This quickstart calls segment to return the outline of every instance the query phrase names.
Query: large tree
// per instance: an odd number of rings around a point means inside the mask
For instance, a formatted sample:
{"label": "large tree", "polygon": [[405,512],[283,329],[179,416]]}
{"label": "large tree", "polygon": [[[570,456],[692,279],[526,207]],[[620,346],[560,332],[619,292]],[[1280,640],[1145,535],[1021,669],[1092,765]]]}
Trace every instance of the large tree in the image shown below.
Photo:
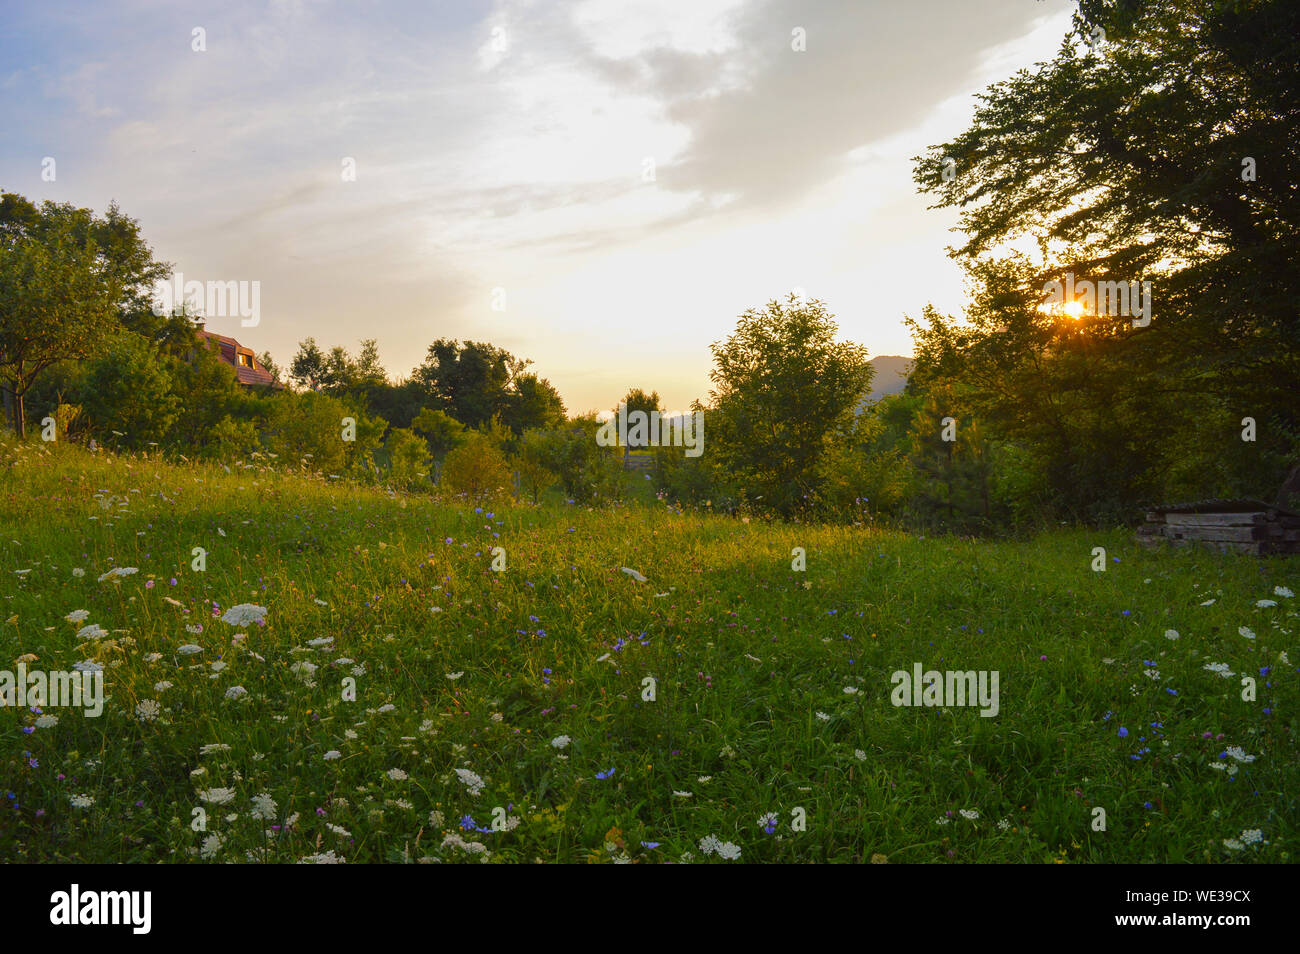
{"label": "large tree", "polygon": [[462,345],[459,341],[445,338],[436,341],[429,346],[425,361],[413,371],[412,378],[425,389],[429,405],[444,411],[471,428],[479,428],[491,420],[493,416],[507,411],[513,384],[531,362],[517,358],[505,350],[484,342],[467,341]]}
{"label": "large tree", "polygon": [[715,366],[710,375],[715,387],[711,392],[710,432],[705,437],[704,454],[715,454],[752,499],[761,498],[760,506],[787,517],[812,505],[822,476],[819,471],[831,442],[842,438],[852,430],[854,413],[870,387],[872,372],[864,346],[835,340],[837,324],[822,302],[800,300],[793,294],[785,301],[772,300],[761,309],[750,309],[742,315],[731,338],[711,345]]}
{"label": "large tree", "polygon": [[[1292,395],[1300,374],[1300,313],[1294,298],[1300,274],[1300,150],[1294,136],[1300,114],[1300,6],[1281,0],[1081,0],[1072,30],[1053,59],[986,90],[968,131],[917,159],[916,182],[942,206],[959,209],[964,240],[951,251],[970,271],[978,291],[965,327],[932,323],[918,342],[918,378],[956,378],[1005,434],[1034,450],[1054,486],[1073,500],[1069,510],[1093,509],[1104,496],[1130,504],[1164,494],[1260,493],[1281,479],[1286,459],[1300,451],[1300,414]],[[1068,273],[1080,281],[1151,281],[1150,325],[1129,315],[1049,313],[1040,308],[1045,283]],[[1237,439],[1243,416],[1259,421],[1258,443]],[[1006,252],[1012,245],[1039,249],[1035,259]]]}
{"label": "large tree", "polygon": [[79,234],[73,223],[65,219],[40,230],[7,230],[0,234],[0,376],[3,380],[12,423],[21,438],[26,434],[25,396],[42,373],[57,362],[90,356],[114,327],[117,316],[111,284],[94,240]]}

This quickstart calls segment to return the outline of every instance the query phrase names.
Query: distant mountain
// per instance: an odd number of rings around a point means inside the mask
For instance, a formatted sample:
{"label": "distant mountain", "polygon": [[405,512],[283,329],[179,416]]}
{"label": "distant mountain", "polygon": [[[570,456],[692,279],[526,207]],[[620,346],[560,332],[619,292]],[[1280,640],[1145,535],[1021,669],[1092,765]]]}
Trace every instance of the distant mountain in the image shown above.
{"label": "distant mountain", "polygon": [[900,356],[882,355],[870,359],[869,363],[874,369],[872,387],[866,402],[874,402],[885,396],[900,393],[904,388],[913,363],[913,359]]}

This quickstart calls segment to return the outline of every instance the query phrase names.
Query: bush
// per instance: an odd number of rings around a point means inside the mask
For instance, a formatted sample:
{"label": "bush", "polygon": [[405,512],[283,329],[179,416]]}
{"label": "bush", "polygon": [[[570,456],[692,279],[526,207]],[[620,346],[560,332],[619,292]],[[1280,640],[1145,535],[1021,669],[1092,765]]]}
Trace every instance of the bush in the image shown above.
{"label": "bush", "polygon": [[384,445],[389,457],[390,476],[394,484],[405,487],[413,487],[427,480],[430,463],[430,456],[427,441],[409,429],[393,428],[389,433]]}
{"label": "bush", "polygon": [[520,478],[521,489],[529,493],[535,504],[539,502],[540,494],[554,485],[558,478],[556,473],[548,466],[550,437],[547,432],[534,429],[526,432],[519,441],[518,455],[515,462]]}
{"label": "bush", "polygon": [[[298,463],[325,474],[337,474],[350,467],[355,471],[370,471],[373,467],[373,453],[379,447],[386,424],[381,418],[369,418],[359,411],[353,410],[342,400],[317,392],[294,393],[284,392],[270,399],[264,441],[267,448],[290,464]],[[352,418],[355,423],[349,434],[353,439],[345,440],[344,418]]]}
{"label": "bush", "polygon": [[489,438],[479,432],[470,432],[459,446],[449,452],[443,463],[440,476],[440,485],[450,493],[478,497],[490,495],[510,487],[512,483],[510,471],[505,457]]}
{"label": "bush", "polygon": [[203,456],[216,460],[226,462],[242,459],[258,449],[259,443],[257,431],[251,420],[239,420],[227,415],[213,426],[203,449]]}

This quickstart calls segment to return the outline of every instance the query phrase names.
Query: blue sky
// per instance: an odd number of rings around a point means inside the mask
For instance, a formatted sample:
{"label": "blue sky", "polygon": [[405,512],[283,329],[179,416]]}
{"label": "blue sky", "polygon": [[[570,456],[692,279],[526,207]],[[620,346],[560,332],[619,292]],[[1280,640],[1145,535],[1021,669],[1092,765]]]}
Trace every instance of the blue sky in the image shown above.
{"label": "blue sky", "polygon": [[[978,90],[1054,53],[1069,24],[1067,0],[755,1],[716,0],[450,3],[15,3],[4,0],[0,32],[0,189],[102,209],[113,199],[140,222],[157,255],[190,279],[261,282],[261,322],[213,318],[208,325],[286,363],[303,337],[349,347],[374,336],[390,375],[407,375],[438,336],[488,340],[528,359],[559,388],[571,412],[611,407],[630,385],[657,389],[673,410],[708,394],[709,344],[729,334],[739,312],[796,288],[826,301],[846,336],[877,354],[911,353],[902,319],[930,302],[955,313],[964,299],[960,272],[946,256],[953,214],[929,210],[911,181],[911,157],[966,128]],[[40,177],[45,156],[56,159],[56,181]],[[355,159],[355,182],[341,176],[344,157]],[[794,29],[806,31],[806,50],[791,49]],[[205,51],[192,50],[194,29],[204,30]],[[492,310],[494,288],[504,290],[505,310]]]}

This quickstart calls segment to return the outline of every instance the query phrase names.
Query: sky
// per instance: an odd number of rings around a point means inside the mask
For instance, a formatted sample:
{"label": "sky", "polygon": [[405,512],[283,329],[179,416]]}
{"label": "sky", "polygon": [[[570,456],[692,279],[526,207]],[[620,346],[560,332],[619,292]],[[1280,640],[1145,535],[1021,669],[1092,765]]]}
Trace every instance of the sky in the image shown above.
{"label": "sky", "polygon": [[257,324],[211,315],[206,326],[287,364],[304,338],[358,352],[361,339],[375,338],[390,377],[407,377],[438,337],[488,341],[526,359],[557,387],[571,413],[612,407],[630,386],[657,390],[668,410],[709,394],[710,344],[728,337],[741,313],[792,291],[827,302],[843,338],[865,345],[872,355],[912,353],[903,315],[919,316],[927,302],[956,315],[965,301],[962,273],[947,254],[957,216],[915,191],[911,158],[965,130],[982,89],[1056,53],[1073,7],[1067,0],[554,0],[486,2],[105,2],[0,3],[0,190],[103,210],[113,200],[140,224],[156,255],[190,280],[259,283]]}

